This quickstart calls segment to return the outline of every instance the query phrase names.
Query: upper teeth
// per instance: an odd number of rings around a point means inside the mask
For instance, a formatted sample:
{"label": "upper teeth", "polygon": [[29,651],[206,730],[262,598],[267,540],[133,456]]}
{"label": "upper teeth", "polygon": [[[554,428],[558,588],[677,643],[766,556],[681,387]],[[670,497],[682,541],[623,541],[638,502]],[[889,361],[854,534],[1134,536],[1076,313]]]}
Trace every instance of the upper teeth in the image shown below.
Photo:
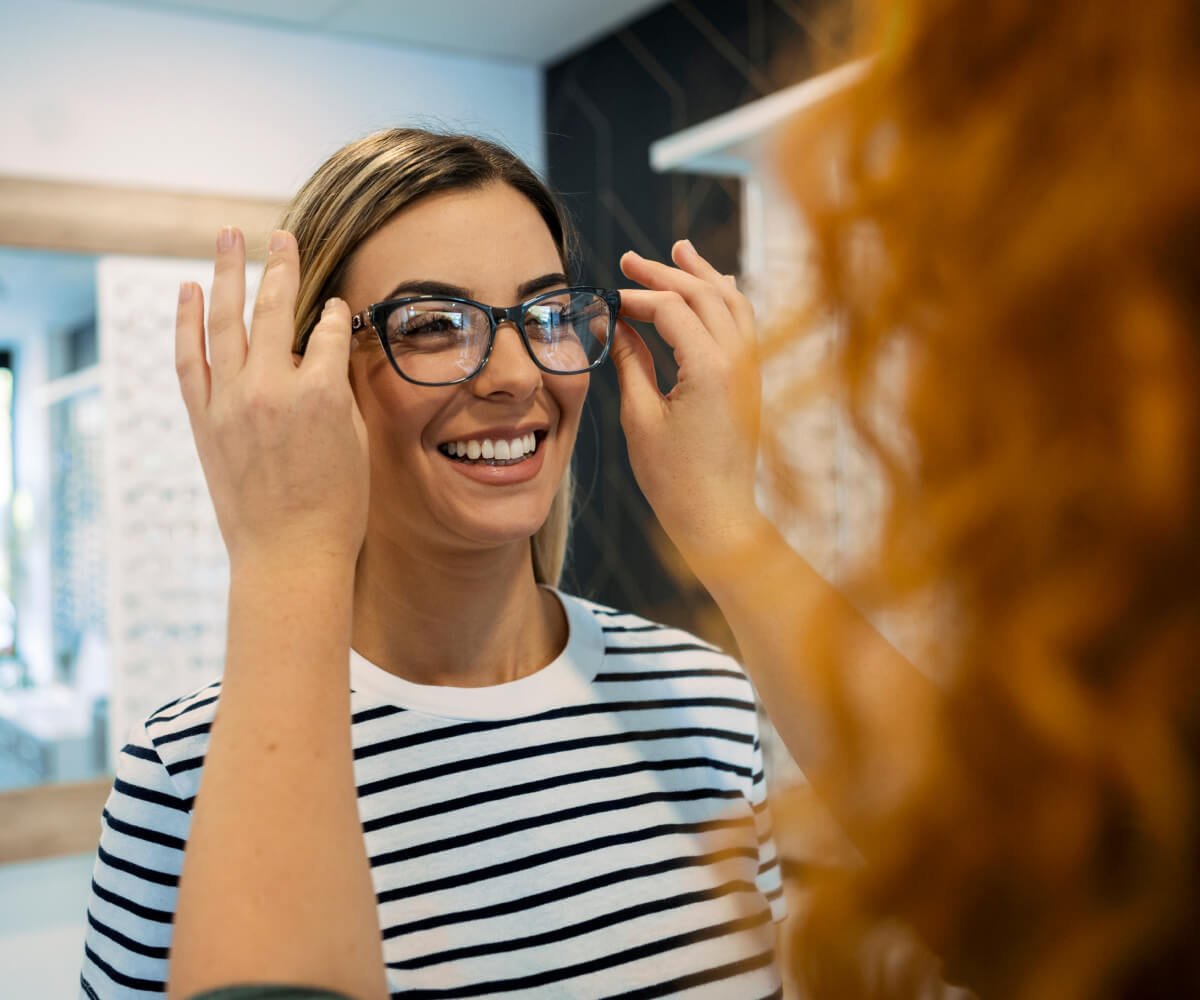
{"label": "upper teeth", "polygon": [[473,439],[450,442],[441,446],[442,450],[449,455],[471,459],[488,459],[509,460],[522,458],[536,449],[536,437],[532,431],[522,436],[510,439]]}

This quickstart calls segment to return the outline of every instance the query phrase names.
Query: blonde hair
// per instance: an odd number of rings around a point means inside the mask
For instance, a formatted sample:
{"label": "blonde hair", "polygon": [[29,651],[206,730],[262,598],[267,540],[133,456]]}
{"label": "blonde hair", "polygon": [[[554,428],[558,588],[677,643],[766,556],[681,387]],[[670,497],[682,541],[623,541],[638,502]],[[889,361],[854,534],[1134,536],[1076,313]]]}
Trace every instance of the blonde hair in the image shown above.
{"label": "blonde hair", "polygon": [[[492,183],[505,183],[527,197],[546,223],[568,274],[572,271],[573,235],[567,216],[551,191],[522,160],[499,144],[475,136],[437,133],[415,128],[394,128],[373,133],[340,149],[329,158],[300,189],[285,212],[279,227],[293,233],[299,246],[301,276],[295,311],[295,344],[298,348],[316,323],[324,301],[339,294],[349,261],[360,244],[403,208],[432,193],[461,189],[476,189]],[[572,494],[572,471],[568,469],[556,494],[547,519],[530,541],[535,577],[540,584],[557,585],[563,568],[569,532]]]}

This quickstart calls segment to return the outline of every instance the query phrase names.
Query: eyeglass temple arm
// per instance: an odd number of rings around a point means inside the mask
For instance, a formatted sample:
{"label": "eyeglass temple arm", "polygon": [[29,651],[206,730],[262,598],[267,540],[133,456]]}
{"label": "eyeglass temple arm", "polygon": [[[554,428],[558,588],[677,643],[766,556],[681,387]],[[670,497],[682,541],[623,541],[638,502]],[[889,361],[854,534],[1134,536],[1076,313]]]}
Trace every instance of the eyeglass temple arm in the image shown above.
{"label": "eyeglass temple arm", "polygon": [[[351,334],[353,335],[358,332],[371,326],[370,313],[369,308],[351,317]],[[315,326],[304,334],[299,343],[297,353],[303,355],[306,351],[311,336],[315,329]]]}

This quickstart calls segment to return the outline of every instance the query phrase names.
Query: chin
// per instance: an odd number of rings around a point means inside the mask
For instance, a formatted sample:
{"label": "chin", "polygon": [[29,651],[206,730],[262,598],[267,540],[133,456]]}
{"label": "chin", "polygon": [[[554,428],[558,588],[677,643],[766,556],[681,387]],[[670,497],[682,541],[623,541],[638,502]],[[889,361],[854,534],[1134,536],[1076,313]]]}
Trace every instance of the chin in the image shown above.
{"label": "chin", "polygon": [[504,512],[493,509],[472,511],[472,516],[458,519],[456,524],[445,524],[446,528],[459,537],[481,548],[492,548],[520,542],[528,542],[541,528],[547,520],[550,504],[525,512]]}

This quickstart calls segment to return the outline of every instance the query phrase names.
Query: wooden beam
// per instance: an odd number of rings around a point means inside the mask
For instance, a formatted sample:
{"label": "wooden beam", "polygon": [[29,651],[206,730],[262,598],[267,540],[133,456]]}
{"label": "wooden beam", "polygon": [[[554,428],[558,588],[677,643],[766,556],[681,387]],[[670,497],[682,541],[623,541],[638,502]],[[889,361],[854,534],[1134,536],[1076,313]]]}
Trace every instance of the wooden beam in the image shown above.
{"label": "wooden beam", "polygon": [[285,203],[271,200],[160,191],[56,181],[0,174],[0,245],[90,253],[114,253],[153,256],[211,258],[217,230],[225,225],[236,225],[245,232],[250,251],[265,247],[267,236],[281,218]]}
{"label": "wooden beam", "polygon": [[101,811],[111,787],[111,778],[78,783],[43,785],[0,793],[0,864],[94,851],[99,838]]}

